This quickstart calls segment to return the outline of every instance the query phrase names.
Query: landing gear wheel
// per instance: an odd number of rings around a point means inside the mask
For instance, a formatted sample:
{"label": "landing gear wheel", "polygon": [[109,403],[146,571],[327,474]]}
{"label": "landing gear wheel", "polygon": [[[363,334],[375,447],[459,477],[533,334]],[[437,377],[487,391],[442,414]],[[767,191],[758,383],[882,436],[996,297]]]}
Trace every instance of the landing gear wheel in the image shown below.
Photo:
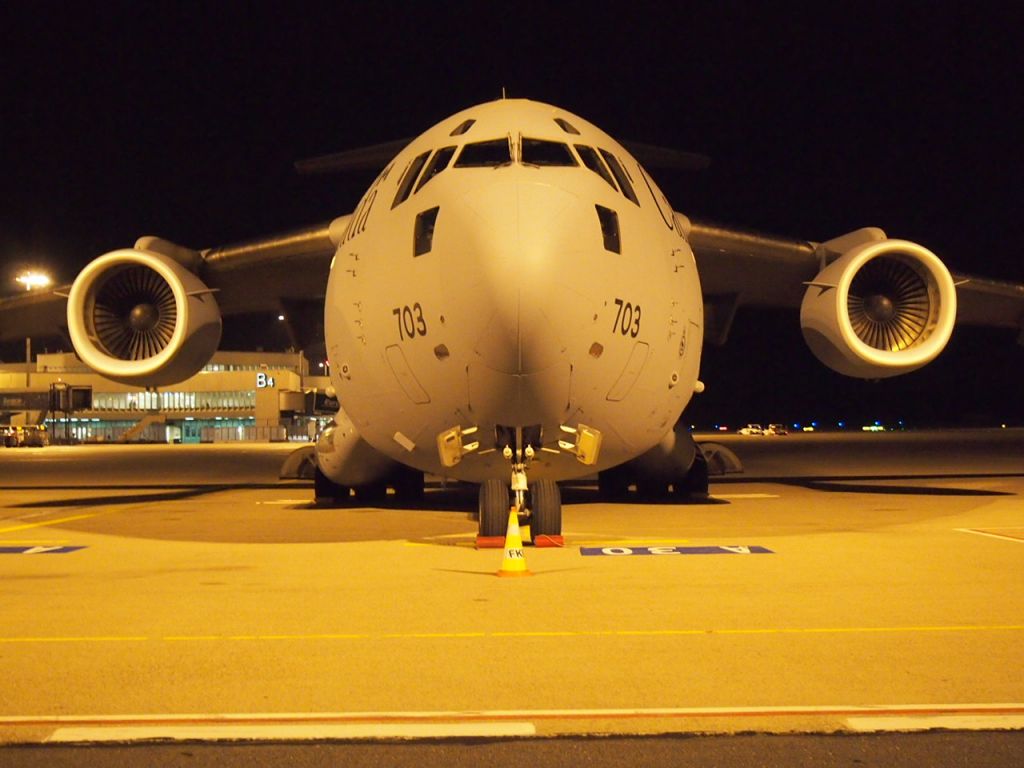
{"label": "landing gear wheel", "polygon": [[692,465],[685,477],[673,483],[674,494],[677,496],[702,498],[707,497],[709,488],[707,459],[698,446]]}
{"label": "landing gear wheel", "polygon": [[669,488],[667,480],[656,478],[642,477],[644,478],[638,478],[636,484],[638,497],[643,501],[652,502],[661,501],[668,497]]}
{"label": "landing gear wheel", "polygon": [[602,499],[608,501],[621,501],[627,498],[629,487],[629,478],[622,467],[615,467],[598,473],[599,494]]}
{"label": "landing gear wheel", "polygon": [[485,537],[504,536],[507,530],[510,506],[508,485],[500,479],[489,479],[480,485],[479,492],[479,535]]}
{"label": "landing gear wheel", "polygon": [[387,494],[387,488],[386,484],[381,482],[360,486],[355,488],[355,496],[359,505],[378,505],[385,501]]}
{"label": "landing gear wheel", "polygon": [[323,506],[341,506],[349,503],[349,488],[334,482],[325,476],[317,465],[314,475],[315,504]]}
{"label": "landing gear wheel", "polygon": [[422,501],[424,496],[424,473],[404,466],[396,474],[393,484],[395,491],[396,499],[405,503],[417,503]]}
{"label": "landing gear wheel", "polygon": [[560,489],[555,481],[542,479],[533,483],[530,489],[532,505],[532,515],[530,525],[531,536],[535,542],[538,536],[560,536],[562,532],[562,523]]}

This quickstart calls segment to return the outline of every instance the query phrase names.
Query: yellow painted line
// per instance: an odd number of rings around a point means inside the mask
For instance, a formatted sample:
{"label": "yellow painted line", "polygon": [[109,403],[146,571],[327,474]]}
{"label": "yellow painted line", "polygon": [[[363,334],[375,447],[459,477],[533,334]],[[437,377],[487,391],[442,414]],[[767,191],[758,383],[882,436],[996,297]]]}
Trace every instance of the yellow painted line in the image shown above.
{"label": "yellow painted line", "polygon": [[71,636],[65,637],[55,636],[53,637],[0,637],[0,643],[14,644],[19,643],[29,644],[60,643],[109,643],[132,642],[145,642],[151,640],[151,637],[141,636]]}
{"label": "yellow painted line", "polygon": [[309,740],[340,739],[344,740],[470,738],[522,737],[536,735],[535,724],[527,722],[509,722],[456,721],[448,723],[383,723],[307,724],[223,725],[218,724],[180,725],[132,725],[116,727],[78,727],[60,728],[47,738],[47,743],[80,742],[94,743],[160,740],[186,741],[249,740]]}
{"label": "yellow painted line", "polygon": [[697,636],[853,634],[987,632],[1010,631],[1024,631],[1024,624],[1018,625],[933,625],[889,627],[705,628],[682,629],[548,630],[493,631],[377,633],[260,634],[137,636],[0,637],[0,644],[136,642],[152,641],[169,642],[307,641],[339,640],[354,640],[483,639],[535,638],[550,637],[674,637]]}
{"label": "yellow painted line", "polygon": [[70,539],[54,540],[24,539],[12,539],[8,540],[0,540],[0,545],[21,546],[51,546],[64,545],[69,543]]}
{"label": "yellow painted line", "polygon": [[733,494],[713,494],[713,498],[717,499],[728,500],[763,499],[769,499],[780,498],[780,494],[754,493],[737,493]]}
{"label": "yellow painted line", "polygon": [[48,520],[32,523],[28,523],[4,528],[0,528],[0,534],[54,525],[78,520],[91,518],[105,514],[109,514],[119,510],[104,510],[98,512]]}

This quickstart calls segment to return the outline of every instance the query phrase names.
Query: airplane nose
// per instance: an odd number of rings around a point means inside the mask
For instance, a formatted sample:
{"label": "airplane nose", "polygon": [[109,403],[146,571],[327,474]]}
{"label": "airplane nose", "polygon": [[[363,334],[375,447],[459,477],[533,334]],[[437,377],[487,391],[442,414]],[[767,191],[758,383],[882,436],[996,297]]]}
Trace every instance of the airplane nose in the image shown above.
{"label": "airplane nose", "polygon": [[[564,190],[530,180],[511,178],[490,183],[462,199],[459,214],[464,218],[462,230],[470,235],[458,260],[465,271],[460,282],[465,286],[463,296],[474,308],[478,330],[473,348],[483,364],[499,373],[523,375],[539,372],[556,364],[564,352],[564,311],[568,304],[566,292],[576,247],[564,234],[578,230],[582,206],[578,197]],[[523,176],[535,169],[496,169],[494,173]]]}

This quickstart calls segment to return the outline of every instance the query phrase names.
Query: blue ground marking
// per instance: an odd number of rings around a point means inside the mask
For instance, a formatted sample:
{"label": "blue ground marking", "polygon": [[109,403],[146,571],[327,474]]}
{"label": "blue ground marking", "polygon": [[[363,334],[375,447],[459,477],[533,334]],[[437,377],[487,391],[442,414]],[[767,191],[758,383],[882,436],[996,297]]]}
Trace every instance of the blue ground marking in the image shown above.
{"label": "blue ground marking", "polygon": [[0,546],[0,554],[65,554],[77,551],[86,548],[85,546]]}
{"label": "blue ground marking", "polygon": [[594,547],[580,547],[580,553],[584,556],[609,556],[658,555],[662,556],[681,555],[756,554],[773,554],[772,551],[762,546],[733,545],[727,546],[667,546]]}

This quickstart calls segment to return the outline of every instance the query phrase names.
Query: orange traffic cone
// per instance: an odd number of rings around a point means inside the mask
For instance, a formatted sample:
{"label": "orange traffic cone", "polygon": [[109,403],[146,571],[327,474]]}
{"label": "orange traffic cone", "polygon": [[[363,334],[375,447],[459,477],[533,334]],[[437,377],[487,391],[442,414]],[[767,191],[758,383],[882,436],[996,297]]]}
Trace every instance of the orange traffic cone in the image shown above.
{"label": "orange traffic cone", "polygon": [[511,508],[505,540],[505,552],[501,569],[496,573],[500,577],[529,576],[533,574],[526,567],[524,550],[518,520],[518,514],[516,508]]}

